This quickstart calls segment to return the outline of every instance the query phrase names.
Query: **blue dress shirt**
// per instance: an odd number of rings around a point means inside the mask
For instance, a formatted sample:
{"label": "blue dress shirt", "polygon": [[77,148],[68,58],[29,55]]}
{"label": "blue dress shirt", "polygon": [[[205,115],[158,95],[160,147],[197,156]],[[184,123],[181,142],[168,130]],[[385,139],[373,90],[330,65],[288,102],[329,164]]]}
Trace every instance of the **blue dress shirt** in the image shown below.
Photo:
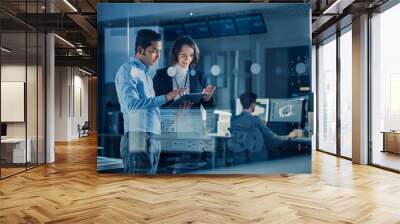
{"label": "blue dress shirt", "polygon": [[262,134],[266,143],[270,146],[273,147],[282,147],[288,144],[289,139],[288,136],[280,136],[274,133],[270,128],[265,125],[259,117],[255,116],[254,116],[248,112],[244,111],[239,115],[231,118],[231,128],[239,127],[242,128],[258,128]]}
{"label": "blue dress shirt", "polygon": [[149,67],[142,63],[139,59],[134,58],[128,63],[126,63],[121,66],[116,74],[115,81],[116,90],[124,120],[124,132],[126,133],[130,131],[139,131],[148,132],[156,134],[160,134],[160,111],[159,107],[166,102],[166,95],[156,96],[155,95],[152,78],[148,75]]}

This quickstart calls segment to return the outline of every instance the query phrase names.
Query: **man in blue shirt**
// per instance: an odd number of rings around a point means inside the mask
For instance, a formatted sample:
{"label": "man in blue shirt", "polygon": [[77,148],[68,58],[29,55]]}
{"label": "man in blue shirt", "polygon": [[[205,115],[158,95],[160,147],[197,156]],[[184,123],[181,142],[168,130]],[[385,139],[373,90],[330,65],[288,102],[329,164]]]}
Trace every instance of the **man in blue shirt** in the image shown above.
{"label": "man in blue shirt", "polygon": [[119,69],[116,75],[115,82],[116,90],[124,120],[124,135],[121,140],[120,150],[123,161],[125,173],[149,173],[154,174],[157,170],[161,149],[158,137],[160,134],[160,112],[159,107],[165,103],[172,100],[179,94],[183,93],[186,89],[177,89],[168,93],[165,95],[155,96],[152,79],[149,75],[149,66],[153,65],[160,59],[160,52],[162,47],[160,34],[148,29],[142,29],[137,34],[135,45],[135,55],[132,60],[128,63],[123,64]]}
{"label": "man in blue shirt", "polygon": [[288,136],[280,136],[276,134],[269,128],[268,128],[260,118],[251,114],[254,112],[256,104],[257,94],[250,92],[240,95],[240,101],[242,105],[243,109],[241,114],[231,119],[231,129],[239,128],[243,128],[251,130],[252,129],[258,129],[264,137],[264,143],[267,148],[267,157],[268,155],[268,149],[273,148],[282,148],[287,146],[290,141],[294,138],[298,137],[298,132],[294,130],[294,131],[290,132]]}

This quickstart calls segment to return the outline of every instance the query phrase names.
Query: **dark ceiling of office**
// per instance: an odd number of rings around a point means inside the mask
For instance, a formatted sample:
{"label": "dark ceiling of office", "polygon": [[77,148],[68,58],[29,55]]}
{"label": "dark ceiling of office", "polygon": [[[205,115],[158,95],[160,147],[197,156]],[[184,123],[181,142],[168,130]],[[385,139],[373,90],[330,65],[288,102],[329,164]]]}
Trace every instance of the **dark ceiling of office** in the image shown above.
{"label": "dark ceiling of office", "polygon": [[[2,32],[15,33],[28,28],[28,30],[44,32],[55,32],[58,36],[55,40],[56,65],[63,66],[63,65],[78,66],[94,72],[96,71],[96,56],[97,38],[96,27],[97,29],[96,7],[97,3],[109,2],[188,2],[176,0],[174,1],[152,1],[148,0],[140,1],[122,1],[110,0],[106,1],[94,0],[70,0],[66,1],[56,0],[51,0],[50,5],[52,13],[47,13],[50,11],[48,3],[46,7],[46,0],[1,0],[0,5],[0,22]],[[312,33],[314,42],[318,36],[323,36],[326,31],[330,29],[334,31],[332,27],[336,26],[338,20],[346,18],[351,22],[351,17],[367,10],[371,10],[385,3],[388,0],[297,0],[270,0],[264,1],[256,0],[252,1],[234,0],[226,1],[220,0],[215,2],[259,2],[282,3],[312,3]],[[26,41],[20,38],[14,38],[13,42]],[[13,35],[6,35],[6,38],[13,38]],[[198,0],[193,2],[211,2]]]}

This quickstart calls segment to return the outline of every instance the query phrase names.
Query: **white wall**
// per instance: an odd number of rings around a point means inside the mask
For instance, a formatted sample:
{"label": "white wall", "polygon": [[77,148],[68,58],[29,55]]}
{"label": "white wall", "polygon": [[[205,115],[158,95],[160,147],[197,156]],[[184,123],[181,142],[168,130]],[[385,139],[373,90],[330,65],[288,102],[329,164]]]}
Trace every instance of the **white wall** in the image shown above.
{"label": "white wall", "polygon": [[[83,125],[88,119],[88,78],[82,75],[85,75],[75,68],[69,67],[56,67],[56,75],[55,108],[55,124],[56,128],[55,139],[57,141],[67,141],[79,138],[78,137],[78,124]],[[81,105],[81,112],[80,114],[79,105]]]}
{"label": "white wall", "polygon": [[[31,146],[30,144],[31,149],[32,161],[36,163],[37,154],[38,152],[39,163],[44,163],[44,133],[45,135],[44,127],[45,123],[44,116],[44,89],[43,74],[41,66],[36,67],[31,65],[25,66],[25,64],[11,63],[13,64],[3,64],[1,67],[1,82],[24,82],[26,86],[26,99],[22,107],[20,112],[25,113],[26,111],[26,120],[19,122],[6,122],[7,126],[7,137],[12,138],[25,138],[26,135],[29,140],[30,138]],[[12,108],[3,108],[1,110],[7,113],[13,113]],[[24,94],[24,90],[21,90],[20,94]],[[8,96],[2,96],[3,98]]]}

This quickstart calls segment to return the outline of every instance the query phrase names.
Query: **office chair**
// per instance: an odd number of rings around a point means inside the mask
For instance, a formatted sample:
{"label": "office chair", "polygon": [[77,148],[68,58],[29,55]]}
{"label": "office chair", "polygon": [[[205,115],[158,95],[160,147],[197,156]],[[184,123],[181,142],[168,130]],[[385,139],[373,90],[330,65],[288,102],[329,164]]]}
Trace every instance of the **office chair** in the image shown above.
{"label": "office chair", "polygon": [[79,138],[82,137],[87,137],[89,134],[90,124],[89,126],[89,121],[85,121],[85,123],[80,127],[79,123],[78,126]]}
{"label": "office chair", "polygon": [[227,161],[224,162],[228,165],[235,165],[239,163],[243,163],[241,158],[245,158],[245,163],[249,163],[255,160],[252,155],[255,155],[262,151],[264,147],[264,140],[262,134],[259,129],[255,128],[249,128],[233,127],[229,128],[232,138],[227,140],[227,152],[229,156],[227,156]]}

